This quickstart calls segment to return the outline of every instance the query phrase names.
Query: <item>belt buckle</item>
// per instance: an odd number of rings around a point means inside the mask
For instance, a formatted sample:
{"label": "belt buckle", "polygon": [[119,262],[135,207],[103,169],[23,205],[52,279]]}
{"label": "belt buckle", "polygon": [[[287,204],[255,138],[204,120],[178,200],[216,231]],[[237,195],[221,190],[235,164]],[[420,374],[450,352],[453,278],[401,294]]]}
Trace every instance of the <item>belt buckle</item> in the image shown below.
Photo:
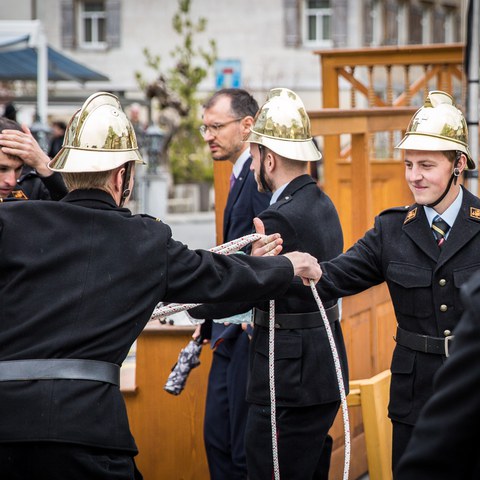
{"label": "belt buckle", "polygon": [[454,335],[449,335],[451,336],[446,336],[444,340],[444,347],[445,355],[448,359],[449,355],[449,351],[448,342],[452,340],[456,336]]}

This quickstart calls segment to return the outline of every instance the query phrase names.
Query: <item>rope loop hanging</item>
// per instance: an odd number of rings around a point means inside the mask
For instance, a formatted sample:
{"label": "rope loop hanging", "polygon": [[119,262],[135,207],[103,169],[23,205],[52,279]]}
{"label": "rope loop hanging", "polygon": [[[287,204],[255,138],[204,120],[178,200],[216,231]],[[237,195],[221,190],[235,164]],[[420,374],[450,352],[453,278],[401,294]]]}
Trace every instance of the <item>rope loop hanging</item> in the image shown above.
{"label": "rope loop hanging", "polygon": [[[343,376],[339,357],[330,325],[322,302],[315,287],[315,283],[310,279],[310,287],[316,303],[321,314],[334,362],[335,371],[340,394],[344,430],[345,446],[343,480],[348,480],[350,464],[351,447],[350,440],[350,430],[348,408]],[[269,360],[268,364],[269,370],[269,385],[271,404],[271,422],[273,465],[274,480],[280,480],[280,474],[278,452],[276,417],[275,374],[274,364],[275,316],[275,305],[272,299],[269,304]],[[251,234],[215,247],[209,250],[214,253],[228,255],[236,252],[253,242],[265,238],[265,235]],[[165,305],[160,303],[155,308],[149,321],[160,319],[179,312],[188,310],[202,304],[184,304],[172,303]]]}

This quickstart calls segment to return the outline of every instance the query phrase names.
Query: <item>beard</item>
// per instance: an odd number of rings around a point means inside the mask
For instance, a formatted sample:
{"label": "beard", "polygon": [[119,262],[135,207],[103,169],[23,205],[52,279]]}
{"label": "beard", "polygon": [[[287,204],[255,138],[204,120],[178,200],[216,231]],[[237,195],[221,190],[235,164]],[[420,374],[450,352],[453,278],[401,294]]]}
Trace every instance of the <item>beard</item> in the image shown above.
{"label": "beard", "polygon": [[269,182],[266,175],[264,163],[263,158],[260,163],[260,170],[259,175],[255,174],[255,178],[257,183],[257,188],[260,193],[264,193],[273,192],[271,182]]}

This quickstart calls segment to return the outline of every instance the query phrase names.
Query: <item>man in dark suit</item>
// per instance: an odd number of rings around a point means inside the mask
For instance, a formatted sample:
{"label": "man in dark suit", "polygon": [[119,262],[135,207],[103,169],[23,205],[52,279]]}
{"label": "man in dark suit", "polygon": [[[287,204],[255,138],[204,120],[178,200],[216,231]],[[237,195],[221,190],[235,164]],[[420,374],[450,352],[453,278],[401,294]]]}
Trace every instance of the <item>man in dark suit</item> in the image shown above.
{"label": "man in dark suit", "polygon": [[445,480],[470,480],[480,478],[480,458],[478,454],[480,447],[480,396],[479,392],[480,378],[480,370],[478,366],[480,362],[480,272],[460,289],[465,312],[455,331],[455,339],[452,345],[451,355],[439,370],[434,382],[434,392],[422,411],[413,432],[412,437],[395,473],[395,480],[422,480],[426,479]]}
{"label": "man in dark suit", "polygon": [[[274,348],[278,451],[280,476],[289,480],[328,479],[331,443],[327,435],[340,405],[340,397],[332,355],[324,325],[311,291],[299,282],[294,281],[285,295],[275,294],[275,339]],[[309,118],[299,97],[288,89],[279,88],[271,90],[267,101],[260,110],[247,140],[250,144],[253,158],[251,168],[254,172],[259,190],[273,192],[271,206],[259,215],[266,232],[278,231],[282,234],[284,252],[295,250],[300,246],[320,261],[333,258],[343,251],[343,237],[338,215],[331,201],[308,173],[309,162],[319,160],[321,155],[311,138]],[[272,479],[274,468],[270,411],[271,406],[268,361],[268,319],[269,302],[250,304],[224,306],[226,312],[237,313],[254,307],[254,327],[250,350],[247,400],[250,404],[246,430],[246,445],[248,476],[250,480]],[[325,303],[342,366],[345,388],[348,389],[347,364],[336,299]]]}
{"label": "man in dark suit", "polygon": [[[244,437],[248,406],[245,399],[248,367],[248,354],[249,340],[248,333],[237,324],[224,325],[219,319],[212,323],[212,319],[207,317],[201,333],[204,338],[211,338],[211,345],[214,350],[208,384],[204,425],[204,439],[211,478],[213,480],[245,480],[247,476]],[[253,218],[269,206],[270,194],[258,192],[253,173],[250,171],[251,159],[249,144],[243,141],[248,133],[258,109],[257,101],[247,91],[240,89],[223,89],[216,92],[204,105],[202,134],[209,147],[214,161],[230,161],[233,165],[230,189],[224,213],[223,228],[223,241],[227,242],[251,233],[253,229]],[[207,332],[211,326],[211,334]]]}
{"label": "man in dark suit", "polygon": [[88,98],[69,124],[66,144],[49,166],[64,176],[69,192],[60,202],[8,202],[0,207],[0,299],[0,394],[2,413],[0,425],[0,477],[5,479],[94,480],[142,478],[133,465],[137,448],[130,432],[125,406],[119,387],[119,368],[136,338],[141,332],[159,302],[211,302],[267,298],[288,288],[294,275],[318,280],[320,273],[317,261],[309,255],[296,252],[269,258],[258,258],[245,255],[223,256],[200,250],[194,252],[172,239],[170,227],[147,215],[134,215],[124,206],[133,188],[135,164],[142,162],[137,146],[134,131],[117,98],[110,93],[97,93]]}
{"label": "man in dark suit", "polygon": [[67,192],[65,185],[59,173],[52,172],[47,166],[50,159],[42,149],[26,126],[21,127],[17,122],[4,118],[0,118],[0,201],[5,198],[27,200],[60,200]]}
{"label": "man in dark suit", "polygon": [[435,91],[429,93],[424,105],[414,115],[404,137],[397,147],[405,151],[406,179],[416,203],[408,207],[394,208],[384,211],[376,218],[374,227],[344,254],[330,262],[322,263],[323,276],[317,288],[322,299],[351,295],[386,281],[390,292],[398,325],[395,339],[397,343],[391,365],[392,374],[389,407],[389,415],[393,423],[393,439],[392,466],[396,466],[407,445],[421,409],[432,394],[432,379],[445,360],[464,307],[460,297],[460,288],[480,266],[477,260],[480,249],[480,200],[458,184],[458,178],[466,168],[475,168],[467,143],[467,126],[461,111],[454,106],[452,97],[442,92]]}

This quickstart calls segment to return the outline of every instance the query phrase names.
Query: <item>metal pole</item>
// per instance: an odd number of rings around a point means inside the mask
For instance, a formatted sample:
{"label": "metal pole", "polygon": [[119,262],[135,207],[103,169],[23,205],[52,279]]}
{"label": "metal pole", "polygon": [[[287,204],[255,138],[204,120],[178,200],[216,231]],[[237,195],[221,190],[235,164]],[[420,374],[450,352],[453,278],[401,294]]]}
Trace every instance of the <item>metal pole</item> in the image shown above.
{"label": "metal pole", "polygon": [[467,121],[469,136],[470,151],[477,166],[476,171],[467,172],[465,180],[466,186],[473,194],[478,195],[478,170],[479,148],[479,111],[478,113],[479,102],[479,30],[480,0],[470,0],[467,15],[467,40],[466,38],[468,60],[467,79]]}
{"label": "metal pole", "polygon": [[46,125],[47,123],[48,87],[48,47],[46,37],[43,28],[43,26],[39,20],[36,20],[38,30],[38,34],[36,47],[37,53],[37,111],[39,120],[42,125]]}

